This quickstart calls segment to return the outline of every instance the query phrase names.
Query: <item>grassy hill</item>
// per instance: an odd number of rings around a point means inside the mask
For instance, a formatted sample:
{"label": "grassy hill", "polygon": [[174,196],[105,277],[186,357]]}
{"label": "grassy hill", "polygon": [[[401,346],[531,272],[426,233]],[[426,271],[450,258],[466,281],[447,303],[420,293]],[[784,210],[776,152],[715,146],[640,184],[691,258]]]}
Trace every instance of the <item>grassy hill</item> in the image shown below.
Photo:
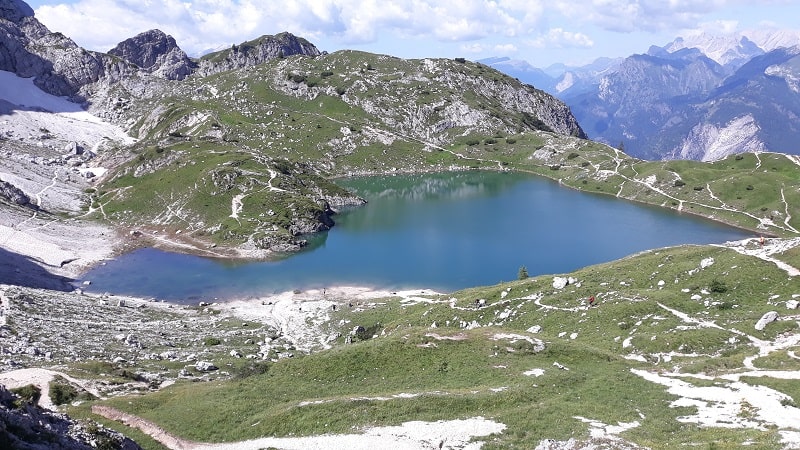
{"label": "grassy hill", "polygon": [[[266,373],[207,383],[181,382],[145,396],[115,398],[104,403],[150,420],[183,438],[204,442],[230,442],[262,437],[357,433],[371,427],[399,424],[411,420],[438,421],[482,416],[507,425],[506,431],[486,438],[484,448],[535,448],[543,439],[573,440],[614,448],[683,448],[688,445],[706,448],[784,448],[785,433],[797,433],[797,428],[775,417],[793,418],[798,414],[796,376],[800,369],[797,312],[787,308],[787,302],[800,298],[799,285],[782,269],[770,262],[723,247],[685,246],[650,251],[611,263],[588,267],[564,276],[574,279],[564,287],[554,284],[554,276],[545,276],[440,295],[398,295],[336,309],[321,328],[341,333],[334,348],[270,362]],[[235,373],[248,365],[240,359],[219,357],[215,362]],[[759,331],[753,327],[764,312],[779,311],[779,319]],[[776,257],[797,262],[797,246],[792,254]],[[760,251],[755,240],[740,250]],[[597,306],[588,306],[589,296],[596,296]]]}

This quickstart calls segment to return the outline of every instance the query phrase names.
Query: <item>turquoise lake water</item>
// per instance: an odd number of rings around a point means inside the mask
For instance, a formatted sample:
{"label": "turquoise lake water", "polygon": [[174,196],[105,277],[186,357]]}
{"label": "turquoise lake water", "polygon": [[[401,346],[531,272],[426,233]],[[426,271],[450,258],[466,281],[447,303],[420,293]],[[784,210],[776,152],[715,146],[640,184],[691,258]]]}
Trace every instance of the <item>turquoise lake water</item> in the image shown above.
{"label": "turquoise lake water", "polygon": [[693,216],[564,188],[549,180],[521,173],[467,172],[356,178],[336,182],[368,200],[369,204],[335,215],[336,226],[329,232],[310,237],[309,249],[274,261],[237,263],[147,249],[134,251],[88,272],[82,279],[92,281],[91,291],[142,296],[178,302],[192,302],[263,295],[297,289],[321,288],[329,286],[364,286],[389,289],[422,288],[446,291],[516,279],[519,267],[525,265],[530,275],[566,273],[588,265],[614,260],[644,250],[688,243],[702,244],[717,243],[751,237],[750,233]]}

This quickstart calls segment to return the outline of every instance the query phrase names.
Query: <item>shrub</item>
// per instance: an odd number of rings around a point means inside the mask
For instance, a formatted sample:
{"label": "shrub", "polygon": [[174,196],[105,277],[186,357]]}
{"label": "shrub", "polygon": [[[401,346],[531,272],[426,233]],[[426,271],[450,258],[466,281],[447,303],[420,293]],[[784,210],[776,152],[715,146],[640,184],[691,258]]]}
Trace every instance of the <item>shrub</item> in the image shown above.
{"label": "shrub", "polygon": [[[9,390],[20,398],[20,402],[28,403],[33,405],[37,404],[41,396],[41,390],[39,387],[31,384],[16,388]],[[17,406],[21,406],[21,403],[18,403]]]}
{"label": "shrub", "polygon": [[697,191],[701,191],[705,188],[702,186],[695,186],[693,189],[693,190]]}
{"label": "shrub", "polygon": [[66,383],[56,382],[55,380],[49,384],[49,394],[52,402],[56,405],[60,405],[72,402],[78,395],[77,390],[72,386]]}
{"label": "shrub", "polygon": [[509,144],[514,144],[516,143],[516,139],[512,138],[506,138],[506,143]]}
{"label": "shrub", "polygon": [[206,337],[203,341],[203,345],[206,346],[213,346],[220,345],[222,341],[218,338],[214,337]]}
{"label": "shrub", "polygon": [[325,71],[321,72],[321,78],[326,78],[332,76],[333,74],[333,72],[331,71]]}
{"label": "shrub", "polygon": [[676,180],[674,183],[674,187],[682,187],[686,185],[686,183],[684,181],[680,180]]}
{"label": "shrub", "polygon": [[456,57],[454,60],[459,63],[464,64],[466,61],[466,59],[462,57]]}
{"label": "shrub", "polygon": [[489,145],[497,143],[497,140],[493,138],[488,138],[484,140],[485,145],[486,144]]}
{"label": "shrub", "polygon": [[346,92],[346,88],[341,86],[337,87],[336,88],[336,93],[341,96],[342,94],[343,96]]}
{"label": "shrub", "polygon": [[466,141],[466,145],[469,146],[474,146],[479,144],[480,142],[480,140],[476,139],[471,139]]}
{"label": "shrub", "polygon": [[268,373],[269,369],[269,365],[265,362],[249,362],[249,363],[238,369],[235,376],[240,379],[247,378],[252,376],[261,375]]}
{"label": "shrub", "polygon": [[709,289],[712,292],[719,293],[723,293],[727,292],[728,289],[724,282],[717,280],[719,279],[714,279],[711,283]]}
{"label": "shrub", "polygon": [[746,190],[750,191],[754,190],[754,187],[751,185],[747,185],[746,188]]}
{"label": "shrub", "polygon": [[575,152],[571,152],[567,157],[568,160],[574,159],[578,157],[579,155],[579,154]]}
{"label": "shrub", "polygon": [[382,328],[381,323],[377,323],[373,325],[368,327],[358,327],[358,328],[353,336],[353,342],[360,341],[368,340],[377,334]]}

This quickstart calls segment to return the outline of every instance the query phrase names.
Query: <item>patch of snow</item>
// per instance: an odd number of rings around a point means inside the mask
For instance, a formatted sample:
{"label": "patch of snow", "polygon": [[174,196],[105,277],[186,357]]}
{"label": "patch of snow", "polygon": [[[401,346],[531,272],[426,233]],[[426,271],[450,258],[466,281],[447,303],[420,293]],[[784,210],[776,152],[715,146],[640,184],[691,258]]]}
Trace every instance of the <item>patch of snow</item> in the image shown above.
{"label": "patch of snow", "polygon": [[[681,397],[670,405],[674,407],[684,406],[697,408],[696,414],[677,418],[680,422],[695,423],[701,426],[713,427],[766,429],[771,424],[781,428],[794,429],[800,421],[800,409],[784,405],[780,403],[790,398],[784,394],[763,386],[755,386],[736,381],[720,386],[695,386],[688,382],[675,378],[681,374],[665,376],[638,369],[631,369],[631,372],[649,381],[666,386],[669,393]],[[742,414],[743,408],[747,410],[747,414]]]}
{"label": "patch of snow", "polygon": [[253,450],[272,447],[288,450],[301,450],[331,448],[345,448],[351,450],[371,450],[377,448],[390,448],[398,450],[407,450],[425,448],[443,448],[473,450],[481,448],[482,442],[470,442],[475,438],[503,432],[506,428],[505,424],[479,417],[469,419],[431,422],[415,421],[406,422],[401,425],[369,428],[360,433],[341,435],[328,434],[316,436],[276,438],[271,437],[233,443],[219,444],[199,444],[193,448],[200,450]]}
{"label": "patch of snow", "polygon": [[66,142],[75,142],[87,149],[97,152],[99,145],[109,140],[119,142],[126,145],[136,142],[119,127],[106,122],[86,111],[80,105],[42,91],[33,83],[33,79],[22,78],[8,71],[0,71],[0,111],[9,110],[1,116],[4,118],[3,129],[6,137],[13,139],[36,139],[44,134],[51,136],[54,144],[62,144]]}

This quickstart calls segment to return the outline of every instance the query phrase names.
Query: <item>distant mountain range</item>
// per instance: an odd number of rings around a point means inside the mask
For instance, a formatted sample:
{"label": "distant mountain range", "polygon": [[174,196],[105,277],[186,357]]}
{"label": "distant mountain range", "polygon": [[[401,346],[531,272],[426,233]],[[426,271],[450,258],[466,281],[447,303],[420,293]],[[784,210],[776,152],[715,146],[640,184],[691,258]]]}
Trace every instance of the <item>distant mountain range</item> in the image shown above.
{"label": "distant mountain range", "polygon": [[755,31],[721,36],[701,34],[677,39],[662,47],[652,46],[647,53],[616,59],[602,58],[586,66],[574,67],[555,65],[540,70],[523,61],[506,58],[491,58],[479,61],[559,97],[567,104],[589,137],[623,149],[632,156],[647,159],[680,159],[717,160],[731,154],[752,151],[772,151],[800,155],[798,119],[800,108],[800,31]]}

